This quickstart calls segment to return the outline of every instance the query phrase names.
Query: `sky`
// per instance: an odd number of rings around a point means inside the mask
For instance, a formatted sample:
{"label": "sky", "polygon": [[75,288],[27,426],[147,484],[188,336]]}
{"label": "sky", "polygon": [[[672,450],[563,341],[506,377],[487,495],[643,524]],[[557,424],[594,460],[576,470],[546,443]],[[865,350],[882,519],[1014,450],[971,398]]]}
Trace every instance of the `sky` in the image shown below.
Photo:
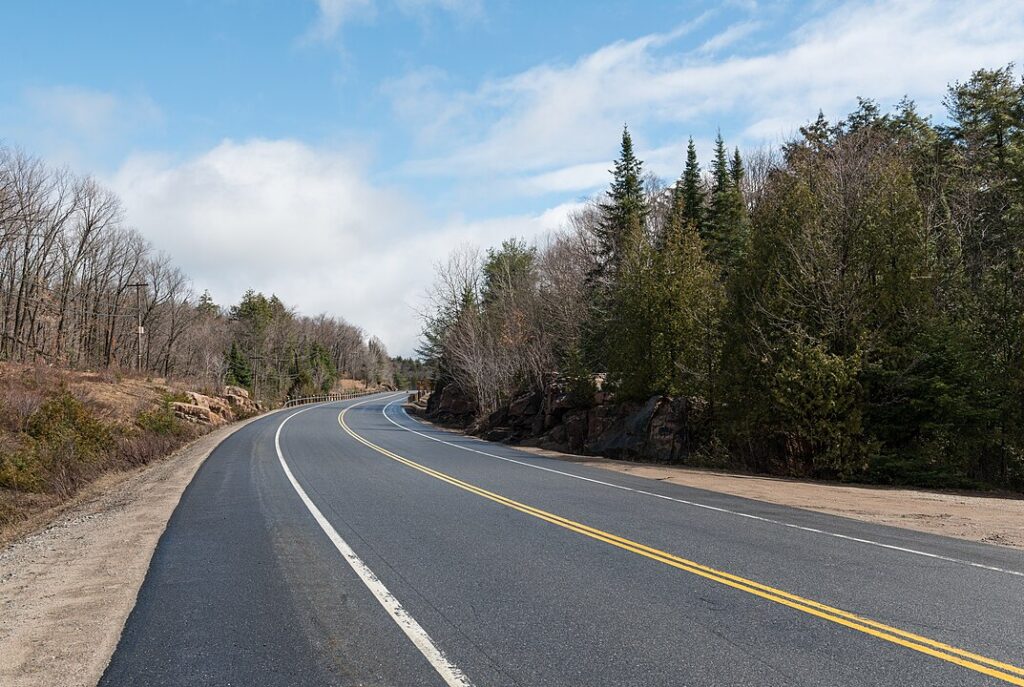
{"label": "sky", "polygon": [[123,198],[127,220],[222,304],[234,303],[247,288],[275,294],[304,314],[335,314],[382,338],[392,354],[412,354],[434,265],[462,243],[488,248],[511,236],[540,241],[563,224],[568,213],[605,187],[625,123],[647,168],[667,180],[679,175],[690,135],[706,162],[718,130],[729,145],[748,150],[785,141],[821,110],[832,119],[853,110],[857,96],[872,97],[888,108],[907,94],[939,121],[946,86],[977,69],[1024,63],[1024,3],[1019,0],[826,2],[822,0],[739,0],[718,3],[537,0],[106,0],[4,0],[5,68],[0,71],[0,142],[95,176]]}

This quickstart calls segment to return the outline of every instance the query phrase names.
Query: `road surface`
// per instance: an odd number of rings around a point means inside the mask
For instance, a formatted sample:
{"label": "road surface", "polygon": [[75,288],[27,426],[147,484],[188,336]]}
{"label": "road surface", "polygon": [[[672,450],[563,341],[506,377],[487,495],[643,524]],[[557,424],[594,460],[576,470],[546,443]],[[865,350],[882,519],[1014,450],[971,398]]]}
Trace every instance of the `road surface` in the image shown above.
{"label": "road surface", "polygon": [[489,685],[583,686],[890,685],[909,686],[1024,685],[1024,556],[1019,551],[880,526],[565,463],[424,426],[403,413],[399,394],[285,410],[240,429],[216,449],[187,488],[158,546],[134,609],[101,685]]}

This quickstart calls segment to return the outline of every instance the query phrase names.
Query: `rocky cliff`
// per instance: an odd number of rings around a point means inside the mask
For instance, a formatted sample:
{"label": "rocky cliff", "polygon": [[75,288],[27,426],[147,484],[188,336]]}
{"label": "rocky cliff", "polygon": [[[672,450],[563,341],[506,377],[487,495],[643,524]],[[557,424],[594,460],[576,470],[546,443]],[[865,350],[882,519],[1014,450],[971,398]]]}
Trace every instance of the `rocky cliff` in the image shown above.
{"label": "rocky cliff", "polygon": [[560,381],[554,381],[542,392],[532,391],[517,396],[505,407],[483,418],[474,418],[472,400],[454,384],[449,384],[429,399],[425,415],[433,421],[466,428],[468,432],[489,440],[528,445],[579,454],[669,462],[683,461],[699,444],[699,434],[706,421],[706,404],[698,399],[653,396],[643,403],[630,402],[618,403],[607,393],[598,392],[591,398],[580,399],[568,391]]}

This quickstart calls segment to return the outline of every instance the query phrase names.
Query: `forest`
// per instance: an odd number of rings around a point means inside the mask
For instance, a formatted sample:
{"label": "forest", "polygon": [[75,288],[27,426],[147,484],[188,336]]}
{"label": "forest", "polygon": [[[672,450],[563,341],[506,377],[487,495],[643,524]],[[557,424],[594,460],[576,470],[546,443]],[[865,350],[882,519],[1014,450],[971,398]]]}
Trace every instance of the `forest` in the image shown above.
{"label": "forest", "polygon": [[287,396],[298,396],[329,391],[340,378],[359,379],[371,385],[394,382],[392,364],[382,342],[340,318],[304,316],[274,297],[250,290],[234,305],[222,308],[206,293],[196,295],[190,280],[167,256],[155,250],[140,232],[127,224],[120,199],[93,179],[56,167],[23,152],[0,147],[0,360],[42,364],[76,370],[114,370],[188,381],[198,388],[215,389],[227,383],[247,387],[265,401],[275,403]]}
{"label": "forest", "polygon": [[891,484],[1024,490],[1024,85],[1011,66],[981,70],[949,86],[940,120],[922,115],[909,97],[885,113],[876,101],[862,97],[851,114],[834,122],[819,114],[782,146],[746,151],[730,150],[719,134],[712,159],[701,165],[692,138],[678,179],[667,183],[646,172],[625,129],[609,188],[573,215],[567,225],[534,245],[515,237],[487,251],[459,248],[437,269],[420,353],[433,373],[435,390],[456,384],[483,417],[505,406],[524,390],[545,388],[554,376],[583,403],[642,401],[657,395],[688,399],[688,431],[695,443],[683,462],[765,473]]}

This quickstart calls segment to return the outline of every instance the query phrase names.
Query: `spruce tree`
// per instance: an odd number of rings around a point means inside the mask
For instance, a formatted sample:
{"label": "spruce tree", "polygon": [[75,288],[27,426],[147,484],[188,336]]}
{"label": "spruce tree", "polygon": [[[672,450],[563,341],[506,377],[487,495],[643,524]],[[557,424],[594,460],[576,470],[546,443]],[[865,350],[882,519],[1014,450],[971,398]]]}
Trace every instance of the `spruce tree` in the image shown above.
{"label": "spruce tree", "polygon": [[734,154],[729,167],[730,178],[731,178],[734,186],[742,191],[742,184],[745,173],[741,156],[737,146],[734,150]]}
{"label": "spruce tree", "polygon": [[713,259],[725,276],[736,268],[745,251],[749,235],[749,220],[738,180],[742,179],[742,162],[737,151],[730,164],[723,139],[720,132],[716,139],[715,156],[712,171],[712,190],[707,219],[704,225],[703,238]]}
{"label": "spruce tree", "polygon": [[715,145],[714,162],[712,167],[713,181],[712,192],[713,196],[717,195],[725,191],[728,187],[730,183],[729,168],[728,158],[723,138],[720,131],[717,133]]}
{"label": "spruce tree", "polygon": [[[620,155],[611,171],[613,177],[606,202],[601,205],[603,217],[596,231],[598,242],[598,267],[591,275],[591,316],[585,340],[585,351],[594,369],[607,370],[612,380],[628,380],[646,379],[647,375],[638,371],[646,367],[649,348],[645,343],[652,330],[647,326],[650,309],[645,302],[651,247],[644,227],[648,210],[642,179],[642,162],[636,158],[628,128],[623,128]],[[646,381],[630,384],[630,394],[640,395]]]}
{"label": "spruce tree", "polygon": [[249,364],[245,357],[235,342],[233,341],[229,350],[227,363],[228,367],[225,381],[229,384],[241,386],[247,388],[251,386],[252,380],[252,376]]}
{"label": "spruce tree", "polygon": [[617,272],[629,245],[636,242],[643,232],[644,224],[648,210],[642,180],[642,162],[636,157],[628,127],[623,128],[620,155],[611,171],[613,178],[608,194],[608,200],[601,204],[603,218],[598,228],[597,237],[599,241],[600,261],[602,276],[612,276]]}
{"label": "spruce tree", "polygon": [[204,291],[200,297],[196,309],[202,316],[216,316],[220,310],[219,306],[215,303],[208,289]]}
{"label": "spruce tree", "polygon": [[686,162],[682,179],[682,217],[684,221],[690,224],[699,231],[702,229],[704,216],[704,197],[700,169],[694,142],[691,136],[688,142]]}
{"label": "spruce tree", "polygon": [[671,220],[667,228],[664,244],[653,259],[653,277],[650,281],[649,297],[653,302],[651,321],[654,333],[649,345],[651,358],[651,392],[712,398],[720,350],[720,315],[724,305],[724,295],[715,268],[706,257],[699,234],[693,225],[677,216]]}

